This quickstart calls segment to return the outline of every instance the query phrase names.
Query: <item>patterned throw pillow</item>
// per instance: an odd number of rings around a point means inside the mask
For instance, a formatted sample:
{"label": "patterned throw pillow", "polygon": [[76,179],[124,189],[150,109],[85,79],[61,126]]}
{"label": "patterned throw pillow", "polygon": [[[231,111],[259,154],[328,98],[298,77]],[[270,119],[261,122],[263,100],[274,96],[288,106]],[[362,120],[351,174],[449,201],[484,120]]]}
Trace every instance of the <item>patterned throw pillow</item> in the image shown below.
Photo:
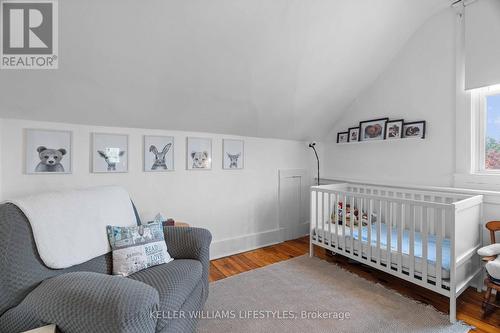
{"label": "patterned throw pillow", "polygon": [[129,227],[107,226],[107,232],[110,245],[112,249],[113,267],[113,274],[118,275],[127,276],[141,270],[154,266],[167,263],[173,260],[167,250],[167,246],[164,239],[163,226],[157,222],[152,224]]}

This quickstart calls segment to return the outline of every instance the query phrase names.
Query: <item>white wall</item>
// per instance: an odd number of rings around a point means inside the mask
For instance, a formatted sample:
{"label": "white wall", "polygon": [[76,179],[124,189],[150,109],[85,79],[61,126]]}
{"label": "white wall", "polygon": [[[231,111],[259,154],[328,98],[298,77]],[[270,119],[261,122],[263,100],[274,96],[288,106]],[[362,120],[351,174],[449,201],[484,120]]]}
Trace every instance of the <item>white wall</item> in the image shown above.
{"label": "white wall", "polygon": [[2,71],[0,78],[0,117],[111,126],[206,131],[226,134],[293,139],[318,138],[325,135],[346,106],[368,85],[373,81],[419,25],[439,9],[448,5],[449,0],[317,0],[313,1],[293,0],[187,0],[183,1],[153,0],[144,1],[130,0],[60,0],[59,5],[59,69],[54,71]]}
{"label": "white wall", "polygon": [[500,63],[498,60],[500,57],[500,46],[498,42],[498,36],[500,33],[500,1],[496,0],[482,0],[469,3],[465,8],[465,64],[465,85],[467,89],[471,89],[499,84],[500,82]]}
{"label": "white wall", "polygon": [[[113,184],[121,185],[128,189],[143,219],[151,219],[160,211],[166,215],[195,226],[208,228],[214,236],[212,256],[216,257],[241,251],[279,241],[278,222],[278,169],[306,169],[309,180],[314,157],[305,143],[297,141],[245,137],[245,170],[222,170],[222,138],[235,138],[239,137],[202,133],[104,127],[4,119],[0,124],[0,153],[2,157],[0,165],[0,179],[2,200],[22,195],[66,188],[74,188]],[[25,128],[63,129],[73,131],[73,173],[69,175],[24,175],[24,132]],[[92,132],[120,133],[129,135],[129,174],[90,174],[90,136]],[[143,135],[169,135],[175,137],[175,171],[160,173],[143,173]],[[209,137],[213,138],[213,169],[209,171],[187,171],[185,153],[186,135]]]}
{"label": "white wall", "polygon": [[359,121],[385,117],[396,119],[403,118],[408,121],[427,120],[427,138],[423,140],[415,140],[339,145],[330,141],[326,150],[324,177],[336,178],[340,177],[439,186],[451,186],[455,167],[455,12],[451,8],[443,11],[433,17],[414,34],[386,70],[369,89],[363,92],[346,112],[344,117],[336,124],[331,136],[332,141],[337,132],[357,125]]}
{"label": "white wall", "polygon": [[[408,121],[427,120],[427,132],[425,140],[378,141],[365,143],[339,144],[330,141],[326,143],[325,154],[324,178],[355,180],[391,185],[406,184],[450,187],[453,186],[477,189],[463,192],[474,194],[484,194],[483,222],[499,219],[500,214],[500,196],[498,192],[489,192],[485,190],[500,190],[498,185],[490,186],[491,180],[481,179],[482,183],[472,186],[463,182],[459,184],[454,183],[454,175],[457,167],[463,169],[463,158],[466,148],[464,143],[467,139],[466,126],[458,127],[464,131],[456,131],[457,89],[459,102],[463,97],[463,76],[460,82],[456,80],[457,68],[457,51],[455,47],[457,22],[455,9],[449,8],[434,16],[416,32],[389,66],[372,86],[361,94],[336,125],[330,136],[331,140],[336,137],[336,133],[357,125],[358,121],[384,117],[395,119],[403,118]],[[483,240],[484,244],[489,244],[489,237],[484,228]],[[461,122],[466,118],[462,115]]]}

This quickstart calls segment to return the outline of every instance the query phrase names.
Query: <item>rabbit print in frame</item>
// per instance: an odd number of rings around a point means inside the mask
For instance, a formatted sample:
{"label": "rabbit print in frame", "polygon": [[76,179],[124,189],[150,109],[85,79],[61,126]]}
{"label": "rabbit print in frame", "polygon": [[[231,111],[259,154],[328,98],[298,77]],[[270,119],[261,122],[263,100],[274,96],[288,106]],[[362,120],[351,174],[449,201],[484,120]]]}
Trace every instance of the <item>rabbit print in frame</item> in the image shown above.
{"label": "rabbit print in frame", "polygon": [[174,137],[166,136],[150,136],[146,135],[144,138],[144,172],[155,172],[174,171]]}

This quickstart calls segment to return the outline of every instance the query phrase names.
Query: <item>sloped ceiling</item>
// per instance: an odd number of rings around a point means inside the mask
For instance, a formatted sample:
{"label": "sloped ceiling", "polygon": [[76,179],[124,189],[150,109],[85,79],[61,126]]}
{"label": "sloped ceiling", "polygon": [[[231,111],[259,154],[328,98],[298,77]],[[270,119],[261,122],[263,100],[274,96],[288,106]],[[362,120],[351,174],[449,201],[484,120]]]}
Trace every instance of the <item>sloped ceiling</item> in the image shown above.
{"label": "sloped ceiling", "polygon": [[429,17],[449,4],[449,0],[146,0],[59,0],[59,23],[60,69],[52,71],[0,71],[0,117],[7,117],[100,125],[200,131],[240,135],[304,140],[323,137],[346,108],[364,88],[374,81],[414,31]]}

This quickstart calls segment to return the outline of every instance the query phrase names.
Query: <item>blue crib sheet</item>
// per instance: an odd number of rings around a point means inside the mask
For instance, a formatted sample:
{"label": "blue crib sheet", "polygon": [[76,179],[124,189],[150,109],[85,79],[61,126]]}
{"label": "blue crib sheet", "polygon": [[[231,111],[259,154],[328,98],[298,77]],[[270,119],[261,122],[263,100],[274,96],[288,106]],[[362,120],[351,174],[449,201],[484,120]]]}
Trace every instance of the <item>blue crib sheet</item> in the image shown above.
{"label": "blue crib sheet", "polygon": [[[427,247],[427,262],[431,264],[436,264],[436,248],[437,236],[428,234],[427,239],[428,244]],[[442,251],[442,268],[449,271],[450,267],[450,239],[443,238],[441,243]],[[415,232],[414,255],[419,258],[423,257],[422,252],[423,248],[422,243],[422,236],[420,232]],[[410,234],[409,230],[404,230],[402,236],[402,252],[407,255],[409,255]],[[381,223],[380,243],[382,249],[387,250],[387,226],[385,223]],[[391,248],[393,252],[397,252],[398,246],[397,248],[398,231],[396,227],[391,228]],[[376,247],[377,241],[377,224],[372,224],[371,239],[372,246]],[[362,226],[362,241],[366,243],[368,240],[368,226]],[[358,241],[358,227],[355,225],[353,235],[354,239]],[[350,227],[346,227],[346,236],[348,230],[350,233]],[[339,225],[339,230],[343,227]]]}

